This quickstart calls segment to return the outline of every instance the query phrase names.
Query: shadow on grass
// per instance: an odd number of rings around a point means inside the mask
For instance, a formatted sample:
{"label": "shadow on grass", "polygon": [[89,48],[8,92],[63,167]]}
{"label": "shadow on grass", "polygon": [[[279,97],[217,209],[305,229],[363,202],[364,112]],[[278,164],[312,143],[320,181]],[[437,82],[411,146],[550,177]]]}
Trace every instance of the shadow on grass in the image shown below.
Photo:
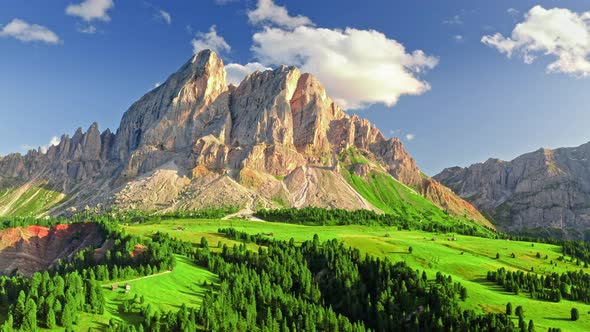
{"label": "shadow on grass", "polygon": [[471,279],[471,281],[478,283],[484,286],[488,289],[497,293],[504,295],[507,295],[518,296],[511,292],[506,291],[504,287],[499,285],[494,282],[489,281],[485,278],[474,278],[476,279]]}
{"label": "shadow on grass", "polygon": [[543,318],[548,320],[555,321],[571,321],[571,319],[570,318],[554,317],[545,317]]}
{"label": "shadow on grass", "polygon": [[96,321],[92,321],[93,324],[95,324],[95,327],[88,330],[91,331],[105,331],[108,329],[109,325],[95,320]]}
{"label": "shadow on grass", "polygon": [[[139,323],[142,321],[141,316],[139,312],[131,312],[127,313],[123,311],[122,307],[123,301],[130,300],[134,297],[130,297],[129,299],[125,299],[117,298],[112,300],[113,306],[107,306],[106,311],[112,316],[117,318],[125,322],[125,323],[134,325]],[[125,295],[121,291],[118,295]]]}

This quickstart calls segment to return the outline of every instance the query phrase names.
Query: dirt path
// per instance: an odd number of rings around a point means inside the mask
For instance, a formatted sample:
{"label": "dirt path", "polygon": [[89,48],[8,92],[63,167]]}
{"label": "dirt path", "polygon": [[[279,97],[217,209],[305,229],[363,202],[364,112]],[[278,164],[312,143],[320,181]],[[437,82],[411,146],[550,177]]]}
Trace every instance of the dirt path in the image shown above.
{"label": "dirt path", "polygon": [[101,286],[105,287],[109,287],[115,285],[117,285],[123,283],[128,283],[145,279],[159,276],[167,274],[173,272],[169,270],[167,271],[156,274],[151,275],[137,278],[134,279],[124,280],[108,284],[104,284]]}

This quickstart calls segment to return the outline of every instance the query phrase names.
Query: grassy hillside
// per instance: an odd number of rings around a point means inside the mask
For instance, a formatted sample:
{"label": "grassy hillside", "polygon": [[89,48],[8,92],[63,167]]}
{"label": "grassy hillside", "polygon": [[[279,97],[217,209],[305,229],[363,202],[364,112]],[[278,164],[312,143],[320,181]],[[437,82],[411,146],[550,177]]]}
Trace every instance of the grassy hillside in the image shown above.
{"label": "grassy hillside", "polygon": [[[409,187],[401,183],[384,170],[378,163],[369,161],[358,149],[350,148],[342,153],[340,157],[341,164],[340,172],[350,185],[368,201],[384,212],[411,218],[421,218],[425,217],[440,222],[445,222],[449,216],[446,211],[462,222],[475,223],[494,229],[493,225],[470,204],[463,200],[445,187],[421,173],[423,183],[414,187]],[[370,170],[366,176],[359,176],[353,172],[354,166],[360,164],[366,164]]]}
{"label": "grassy hillside", "polygon": [[[80,331],[104,331],[110,319],[120,320],[134,324],[141,321],[139,310],[133,308],[131,313],[123,312],[123,301],[133,300],[135,296],[144,297],[145,304],[149,304],[155,310],[166,311],[177,310],[184,304],[188,307],[199,307],[204,294],[210,286],[204,286],[204,281],[209,285],[216,283],[216,276],[208,271],[195,265],[183,256],[176,256],[177,266],[173,271],[139,279],[125,280],[114,283],[108,282],[104,287],[104,292],[107,302],[105,314],[101,316],[84,313],[80,315],[80,321],[77,327]],[[132,286],[129,293],[125,293],[124,286],[128,283]],[[119,290],[112,290],[111,284],[120,285]],[[54,331],[64,331],[62,327]]]}
{"label": "grassy hillside", "polygon": [[[510,270],[530,271],[532,267],[538,273],[548,273],[578,270],[590,271],[574,264],[568,260],[557,261],[561,255],[559,247],[545,244],[488,239],[450,234],[436,234],[417,231],[398,231],[395,227],[365,226],[308,226],[235,220],[194,220],[171,220],[160,222],[126,226],[126,232],[148,236],[157,231],[166,232],[175,237],[197,243],[202,236],[208,238],[212,250],[217,250],[218,241],[232,245],[236,243],[221,236],[217,231],[219,227],[230,227],[252,234],[273,233],[274,238],[284,240],[293,238],[298,242],[309,240],[317,233],[321,240],[336,238],[341,240],[347,245],[358,248],[363,252],[380,257],[386,257],[393,261],[404,261],[413,267],[426,270],[429,278],[434,278],[437,271],[451,275],[454,281],[458,281],[468,288],[468,299],[462,304],[467,308],[474,309],[480,312],[503,312],[506,304],[510,301],[515,307],[521,304],[524,308],[526,320],[533,319],[538,330],[543,331],[550,327],[559,327],[566,331],[590,331],[590,306],[579,302],[563,301],[556,303],[530,299],[528,294],[523,292],[519,295],[505,292],[502,288],[486,280],[487,271],[503,267]],[[575,322],[569,320],[569,313],[572,307],[578,308],[581,314],[580,320]],[[184,231],[172,230],[176,227],[185,227]],[[250,249],[256,249],[256,245],[249,244]],[[411,245],[413,253],[409,254],[408,249]],[[542,258],[535,258],[538,251]],[[495,258],[498,252],[501,258]],[[513,252],[516,258],[510,258]],[[456,241],[448,240],[456,237]]]}
{"label": "grassy hillside", "polygon": [[341,169],[341,173],[348,183],[368,201],[383,212],[395,215],[402,216],[406,219],[418,221],[426,219],[437,223],[446,225],[458,222],[461,222],[470,224],[474,223],[480,225],[490,227],[489,223],[471,219],[465,215],[456,217],[449,214],[433,203],[419,194],[413,189],[406,186],[398,181],[389,174],[377,171],[373,171],[365,177],[361,177],[345,169]]}
{"label": "grassy hillside", "polygon": [[0,215],[17,216],[37,216],[41,215],[56,205],[65,198],[64,194],[43,187],[43,184],[29,185],[28,184],[18,188],[13,188],[0,190]]}

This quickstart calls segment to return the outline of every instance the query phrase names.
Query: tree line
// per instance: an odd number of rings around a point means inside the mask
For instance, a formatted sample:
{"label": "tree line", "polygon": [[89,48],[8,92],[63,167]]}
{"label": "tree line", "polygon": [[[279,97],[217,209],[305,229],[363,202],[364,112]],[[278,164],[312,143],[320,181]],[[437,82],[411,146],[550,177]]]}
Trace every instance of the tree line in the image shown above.
{"label": "tree line", "polygon": [[464,223],[449,215],[444,224],[430,219],[428,214],[424,214],[422,219],[418,220],[408,218],[404,215],[382,214],[369,210],[357,210],[331,209],[312,207],[305,207],[303,208],[291,208],[267,210],[263,209],[256,212],[255,216],[266,221],[308,225],[313,226],[367,225],[389,226],[397,227],[401,230],[420,230],[429,232],[452,233],[475,236],[486,237],[494,236],[494,233],[490,230],[474,223]]}
{"label": "tree line", "polygon": [[506,291],[511,292],[517,295],[522,292],[528,292],[531,298],[554,302],[559,302],[563,299],[574,301],[578,301],[586,303],[590,303],[590,274],[580,271],[569,271],[561,274],[553,273],[546,275],[539,275],[535,273],[519,271],[508,271],[504,268],[501,268],[496,271],[488,271],[487,276],[488,281],[496,282],[498,285],[503,286]]}

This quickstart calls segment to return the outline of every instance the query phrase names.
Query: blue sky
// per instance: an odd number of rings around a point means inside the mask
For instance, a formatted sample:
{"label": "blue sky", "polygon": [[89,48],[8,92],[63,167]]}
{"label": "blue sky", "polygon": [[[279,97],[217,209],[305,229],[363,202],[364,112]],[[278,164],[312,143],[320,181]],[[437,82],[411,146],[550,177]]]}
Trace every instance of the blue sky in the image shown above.
{"label": "blue sky", "polygon": [[[372,120],[387,136],[398,135],[426,174],[434,175],[444,167],[469,164],[493,157],[507,159],[543,147],[575,146],[589,141],[590,70],[585,60],[590,48],[583,33],[589,31],[584,13],[590,10],[590,3],[582,1],[368,1],[359,6],[359,1],[306,1],[276,0],[271,10],[281,7],[289,11],[282,20],[251,16],[260,4],[256,1],[183,0],[171,1],[136,1],[108,0],[85,0],[107,9],[79,7],[83,0],[3,0],[0,6],[0,154],[22,152],[25,147],[47,145],[51,138],[97,122],[101,128],[116,129],[122,115],[131,104],[185,63],[194,51],[193,41],[215,41],[226,64],[257,64],[274,67],[279,60],[310,56],[299,64],[325,79],[328,92],[356,109],[350,111]],[[342,67],[340,72],[323,72],[326,61],[315,47],[316,39],[300,46],[302,31],[297,25],[305,26],[312,39],[321,32],[329,35],[349,37],[355,32],[368,34],[377,40],[341,50],[352,65]],[[365,62],[367,54],[379,53],[379,46],[392,44],[405,46],[404,67],[386,67],[403,70],[400,75],[385,75],[373,83],[365,73],[375,69],[375,64]],[[277,52],[265,29],[274,29],[290,37],[300,50]],[[365,98],[373,89],[382,94]],[[391,65],[396,59],[382,59],[386,65]],[[351,35],[338,29],[353,28]],[[268,49],[253,51],[253,45]],[[256,33],[262,42],[252,41]],[[416,55],[415,50],[423,50],[423,56]],[[549,41],[542,36],[558,36]]]}

